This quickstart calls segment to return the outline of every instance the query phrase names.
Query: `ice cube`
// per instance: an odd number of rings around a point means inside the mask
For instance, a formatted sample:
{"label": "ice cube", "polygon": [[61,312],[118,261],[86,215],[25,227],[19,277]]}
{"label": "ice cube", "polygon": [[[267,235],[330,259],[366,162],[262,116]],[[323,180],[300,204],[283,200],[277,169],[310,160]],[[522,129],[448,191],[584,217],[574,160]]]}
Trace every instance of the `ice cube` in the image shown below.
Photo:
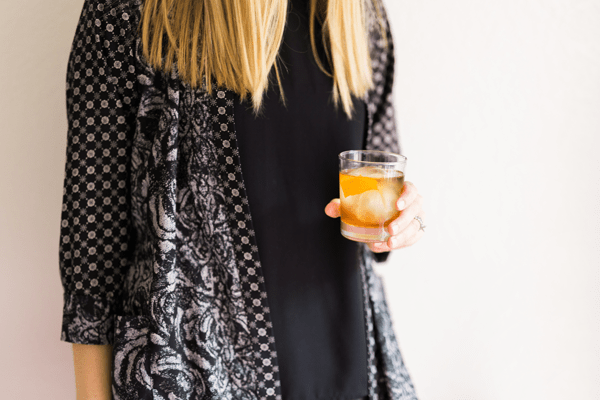
{"label": "ice cube", "polygon": [[385,170],[381,168],[373,166],[365,166],[349,171],[347,175],[368,177],[378,179],[385,177]]}
{"label": "ice cube", "polygon": [[379,192],[381,193],[383,205],[384,214],[384,221],[386,221],[393,217],[398,211],[395,204],[399,197],[399,190],[396,184],[392,183],[385,184],[379,185]]}
{"label": "ice cube", "polygon": [[357,219],[368,224],[379,224],[383,222],[386,215],[382,195],[376,190],[370,190],[354,197],[356,198],[351,211]]}

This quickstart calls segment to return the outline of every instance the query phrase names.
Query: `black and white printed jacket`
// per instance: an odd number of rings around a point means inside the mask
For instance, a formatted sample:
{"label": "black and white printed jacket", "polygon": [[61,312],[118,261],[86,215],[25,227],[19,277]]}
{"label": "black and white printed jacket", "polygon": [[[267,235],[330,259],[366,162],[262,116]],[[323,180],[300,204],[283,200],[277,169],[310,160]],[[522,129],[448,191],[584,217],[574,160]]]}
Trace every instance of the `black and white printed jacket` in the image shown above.
{"label": "black and white printed jacket", "polygon": [[[169,75],[155,71],[142,59],[138,34],[141,0],[85,0],[68,64],[67,89],[68,133],[60,250],[60,272],[65,291],[62,341],[86,344],[114,344],[113,391],[114,399],[264,400],[281,398],[277,358],[267,298],[239,159],[233,113],[233,93],[221,88],[210,95],[203,89],[193,90],[174,74]],[[369,399],[417,399],[396,342],[380,278],[372,271],[373,254],[364,247],[361,254],[365,322],[368,350]],[[384,16],[387,48],[374,10],[369,7],[369,35],[375,86],[365,99],[369,110],[367,148],[399,152],[391,93],[394,69],[392,38],[381,0],[375,0]]]}

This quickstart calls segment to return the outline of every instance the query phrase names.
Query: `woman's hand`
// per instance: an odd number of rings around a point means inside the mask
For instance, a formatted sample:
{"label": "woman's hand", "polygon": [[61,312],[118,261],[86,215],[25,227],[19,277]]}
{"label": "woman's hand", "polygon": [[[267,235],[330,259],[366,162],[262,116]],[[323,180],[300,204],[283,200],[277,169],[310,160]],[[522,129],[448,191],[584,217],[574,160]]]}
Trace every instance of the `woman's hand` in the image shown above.
{"label": "woman's hand", "polygon": [[[410,246],[416,243],[424,235],[424,230],[421,230],[421,223],[414,218],[418,216],[425,222],[425,213],[422,208],[423,198],[418,192],[415,186],[410,182],[405,182],[400,196],[396,203],[397,209],[401,211],[400,216],[390,223],[387,229],[391,237],[385,242],[368,243],[369,248],[375,253],[385,252]],[[325,212],[329,217],[336,218],[340,216],[340,199],[333,199],[325,208]]]}

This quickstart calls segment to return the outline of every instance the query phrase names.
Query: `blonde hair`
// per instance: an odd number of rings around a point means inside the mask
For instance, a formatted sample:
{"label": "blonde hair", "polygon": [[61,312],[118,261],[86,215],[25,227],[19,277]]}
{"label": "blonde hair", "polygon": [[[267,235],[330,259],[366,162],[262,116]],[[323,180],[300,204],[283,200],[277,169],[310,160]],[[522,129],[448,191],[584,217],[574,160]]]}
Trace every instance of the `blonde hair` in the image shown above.
{"label": "blonde hair", "polygon": [[[225,87],[239,94],[242,100],[250,95],[255,113],[259,112],[264,94],[269,87],[269,73],[274,67],[282,99],[285,102],[279,71],[276,61],[286,22],[288,0],[145,0],[142,13],[141,26],[143,53],[150,65],[157,69],[171,73],[176,66],[180,78],[195,88],[205,83],[208,92],[212,94],[212,79],[221,87]],[[313,53],[320,69],[333,79],[333,100],[337,109],[339,102],[350,119],[352,115],[352,95],[362,99],[372,86],[372,74],[367,34],[366,7],[364,0],[310,0],[310,36]],[[322,23],[322,39],[327,59],[327,67],[319,57],[315,41],[315,21]]]}

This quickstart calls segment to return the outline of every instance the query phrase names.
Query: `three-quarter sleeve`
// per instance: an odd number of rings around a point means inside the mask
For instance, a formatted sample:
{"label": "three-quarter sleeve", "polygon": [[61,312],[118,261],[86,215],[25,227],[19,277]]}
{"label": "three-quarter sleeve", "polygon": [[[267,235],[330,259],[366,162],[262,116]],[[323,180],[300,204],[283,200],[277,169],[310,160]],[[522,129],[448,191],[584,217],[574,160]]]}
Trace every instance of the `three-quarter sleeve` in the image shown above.
{"label": "three-quarter sleeve", "polygon": [[132,254],[129,215],[129,172],[132,137],[135,125],[136,86],[135,53],[131,15],[119,2],[87,0],[84,5],[73,43],[67,70],[67,107],[68,129],[59,254],[61,279],[64,289],[64,307],[61,339],[68,342],[86,344],[108,344],[112,342],[114,317],[120,310],[119,294]]}

